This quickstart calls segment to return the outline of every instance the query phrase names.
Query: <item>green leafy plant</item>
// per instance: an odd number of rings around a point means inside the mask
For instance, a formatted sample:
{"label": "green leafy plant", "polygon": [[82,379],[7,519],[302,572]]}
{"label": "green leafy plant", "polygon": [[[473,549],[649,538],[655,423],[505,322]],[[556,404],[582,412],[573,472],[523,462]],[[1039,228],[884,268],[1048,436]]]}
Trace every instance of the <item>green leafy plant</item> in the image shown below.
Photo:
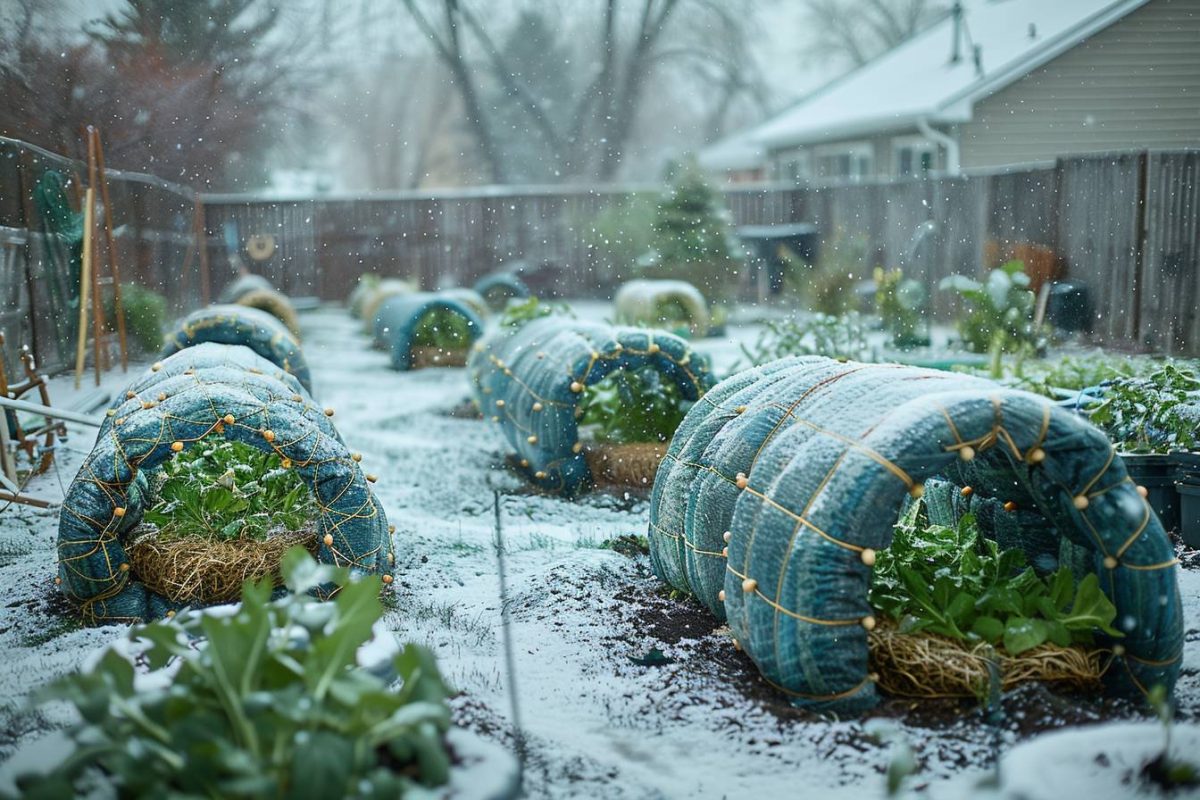
{"label": "green leafy plant", "polygon": [[508,303],[499,321],[500,327],[520,327],[534,320],[556,315],[567,316],[573,318],[574,314],[565,303],[554,304],[542,302],[536,297],[530,297],[523,300],[513,300]]}
{"label": "green leafy plant", "polygon": [[[136,284],[121,283],[122,302],[128,339],[145,353],[156,353],[162,348],[164,331],[168,309],[167,299],[164,295]],[[117,332],[116,308],[114,295],[111,289],[105,293],[104,308],[106,327],[111,332]]]}
{"label": "green leafy plant", "polygon": [[652,365],[636,370],[615,370],[600,381],[586,388],[579,404],[579,428],[581,436],[592,441],[619,444],[646,442],[666,442],[671,439],[690,406],[676,385],[663,377]]}
{"label": "green leafy plant", "polygon": [[[85,786],[109,785],[121,797],[299,798],[304,797],[396,798],[419,786],[432,787],[446,783],[451,763],[443,739],[450,725],[447,689],[428,650],[408,644],[384,671],[357,668],[357,654],[382,612],[379,577],[350,581],[346,570],[318,564],[301,548],[292,548],[282,561],[288,594],[273,603],[271,582],[246,583],[239,611],[229,615],[191,614],[133,629],[129,647],[108,649],[93,667],[56,681],[40,694],[41,701],[68,701],[82,717],[67,733],[75,746],[51,772],[18,777],[18,786],[27,797],[81,797]],[[306,592],[331,582],[341,588],[331,602],[317,603]],[[137,667],[121,650],[137,651]],[[390,688],[398,675],[400,688]]]}
{"label": "green leafy plant", "polygon": [[988,642],[1015,656],[1047,642],[1064,647],[1074,644],[1090,645],[1097,630],[1114,637],[1123,635],[1111,626],[1117,610],[1101,590],[1097,576],[1091,573],[1078,582],[1066,565],[1044,578],[1027,566],[1021,550],[1001,550],[995,542],[981,534],[972,515],[963,515],[954,527],[929,524],[921,502],[913,502],[896,525],[891,545],[877,555],[869,596],[871,605],[899,624],[903,633],[927,632],[961,640]]}
{"label": "green leafy plant", "polygon": [[447,308],[435,307],[426,312],[418,322],[412,338],[412,344],[416,347],[430,347],[449,352],[464,350],[469,347],[472,340],[472,323],[465,316]]}
{"label": "green leafy plant", "polygon": [[992,364],[991,375],[996,378],[1002,377],[1002,358],[1004,354],[1015,354],[1022,359],[1044,345],[1044,337],[1034,322],[1035,296],[1029,289],[1030,281],[1021,261],[1011,261],[990,271],[986,282],[982,283],[962,275],[951,275],[941,281],[938,288],[958,293],[967,303],[966,313],[958,319],[958,330],[968,351],[990,354]]}
{"label": "green leafy plant", "polygon": [[591,261],[591,266],[607,285],[614,285],[632,277],[638,259],[650,250],[654,236],[653,228],[657,199],[654,195],[646,193],[635,193],[622,197],[614,197],[611,203],[593,217],[580,220],[577,224]]}
{"label": "green leafy plant", "polygon": [[1170,363],[1144,378],[1125,378],[1112,381],[1104,387],[1102,400],[1089,410],[1091,421],[1104,429],[1121,450],[1132,453],[1167,452],[1173,450],[1200,450],[1200,378],[1194,370]]}
{"label": "green leafy plant", "polygon": [[855,309],[857,301],[855,288],[866,274],[866,265],[870,260],[868,244],[864,237],[851,235],[839,228],[821,244],[815,265],[809,265],[788,247],[783,246],[776,252],[786,266],[785,275],[785,288],[788,296],[810,310],[831,316],[840,316]]}
{"label": "green leafy plant", "polygon": [[868,360],[870,355],[865,327],[856,313],[833,317],[822,314],[814,314],[803,317],[767,321],[753,346],[740,345],[743,355],[753,367],[789,356],[817,355],[854,360]]}
{"label": "green leafy plant", "polygon": [[925,289],[919,282],[905,278],[901,269],[886,271],[880,268],[874,270],[876,311],[880,317],[883,328],[891,334],[894,346],[904,349],[929,344],[928,336],[922,334],[923,314],[927,299]]}
{"label": "green leafy plant", "polygon": [[156,498],[144,515],[143,522],[158,527],[158,535],[167,537],[196,536],[220,539],[265,539],[273,532],[302,530],[316,518],[316,505],[309,488],[295,470],[286,468],[278,455],[238,441],[219,439],[213,442],[201,441],[165,462],[152,481],[152,495]]}

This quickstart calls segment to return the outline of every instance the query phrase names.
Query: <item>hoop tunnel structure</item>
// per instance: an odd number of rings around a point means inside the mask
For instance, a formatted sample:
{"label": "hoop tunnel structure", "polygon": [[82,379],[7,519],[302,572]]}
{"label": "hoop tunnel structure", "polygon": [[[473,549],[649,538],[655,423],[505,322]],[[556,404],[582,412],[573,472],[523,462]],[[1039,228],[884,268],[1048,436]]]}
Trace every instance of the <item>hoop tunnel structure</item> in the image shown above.
{"label": "hoop tunnel structure", "polygon": [[607,326],[548,316],[517,328],[501,328],[477,344],[468,363],[474,398],[485,417],[499,423],[505,437],[514,452],[513,459],[527,478],[543,489],[570,494],[580,489],[591,477],[578,435],[576,414],[583,390],[618,369],[637,370],[650,365],[678,386],[685,400],[696,401],[715,383],[707,357],[693,351],[682,338],[656,330]]}
{"label": "hoop tunnel structure", "polygon": [[[1035,395],[1003,388],[987,380],[896,365],[870,365],[819,358],[791,358],[740,373],[717,386],[689,411],[655,477],[649,534],[653,567],[662,580],[692,594],[730,625],[733,635],[769,682],[802,706],[857,712],[876,703],[877,691],[868,674],[868,630],[875,622],[867,598],[875,552],[890,545],[893,527],[907,497],[921,495],[925,479],[937,476],[973,489],[971,504],[1009,503],[1022,510],[1018,538],[1031,563],[1069,563],[1073,569],[1096,573],[1118,612],[1115,624],[1125,638],[1099,643],[1108,652],[1105,685],[1114,694],[1136,696],[1158,683],[1171,689],[1179,673],[1183,631],[1174,552],[1163,530],[1104,435],[1087,422]],[[980,513],[980,526],[990,537],[989,515]]]}

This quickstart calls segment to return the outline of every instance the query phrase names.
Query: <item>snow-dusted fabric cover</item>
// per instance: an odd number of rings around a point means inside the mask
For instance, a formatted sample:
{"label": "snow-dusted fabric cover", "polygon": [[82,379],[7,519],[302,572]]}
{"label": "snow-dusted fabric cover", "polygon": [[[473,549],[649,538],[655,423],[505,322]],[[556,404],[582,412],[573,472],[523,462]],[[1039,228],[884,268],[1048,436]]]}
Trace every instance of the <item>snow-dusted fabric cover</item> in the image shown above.
{"label": "snow-dusted fabric cover", "polygon": [[640,279],[629,281],[622,285],[614,299],[617,323],[658,326],[664,323],[659,317],[661,303],[673,301],[679,303],[689,314],[689,328],[694,333],[706,333],[709,322],[709,311],[703,294],[692,284],[679,280],[652,280]]}
{"label": "snow-dusted fabric cover", "polygon": [[274,287],[269,280],[260,275],[249,273],[237,277],[223,288],[218,298],[218,302],[222,304],[236,303],[245,295],[255,291],[275,291]]}
{"label": "snow-dusted fabric cover", "polygon": [[414,293],[394,296],[385,301],[376,315],[373,332],[375,345],[390,352],[392,368],[402,371],[410,370],[413,365],[412,353],[415,335],[425,314],[440,309],[456,314],[467,322],[471,337],[468,347],[483,335],[484,323],[474,307],[462,300],[444,293]]}
{"label": "snow-dusted fabric cover", "polygon": [[533,482],[547,490],[572,493],[588,483],[591,477],[578,435],[576,411],[583,388],[598,382],[615,369],[637,370],[649,364],[678,386],[684,398],[695,402],[715,383],[707,357],[693,351],[684,339],[658,330],[606,326],[557,317],[546,317],[516,328],[500,328],[477,344],[468,365],[475,400],[485,417],[499,422],[505,437],[515,452],[513,460]]}
{"label": "snow-dusted fabric cover", "polygon": [[474,285],[473,290],[482,297],[492,311],[502,311],[510,299],[524,299],[530,297],[531,293],[528,287],[516,274],[509,272],[503,272],[487,275],[482,278]]}
{"label": "snow-dusted fabric cover", "polygon": [[298,342],[283,323],[265,311],[236,305],[214,305],[197,311],[187,316],[168,337],[161,357],[165,358],[177,352],[204,342],[212,342],[231,345],[244,345],[294,376],[306,390],[311,392],[311,376],[306,360]]}
{"label": "snow-dusted fabric cover", "polygon": [[[80,606],[83,619],[90,624],[140,621],[159,617],[175,607],[172,602],[146,589],[130,568],[124,549],[152,498],[147,497],[147,475],[173,455],[172,443],[179,442],[185,449],[212,436],[239,440],[287,459],[309,486],[320,510],[315,521],[320,560],[369,574],[388,569],[393,557],[386,518],[356,460],[337,436],[331,421],[289,374],[277,379],[276,366],[241,347],[206,344],[169,356],[136,381],[108,415],[93,448],[67,492],[60,513],[58,541],[59,577],[63,591]],[[326,535],[332,535],[332,545],[323,544]]]}
{"label": "snow-dusted fabric cover", "polygon": [[[1005,389],[984,379],[896,365],[868,365],[814,357],[788,359],[738,374],[717,386],[689,411],[655,477],[649,534],[653,567],[662,580],[691,593],[722,617],[768,681],[790,695],[796,704],[855,711],[874,704],[877,690],[867,676],[870,554],[890,544],[893,526],[906,499],[919,492],[926,479],[936,476],[973,489],[970,503],[985,533],[1025,550],[1032,563],[1046,569],[1062,558],[1075,569],[1095,572],[1118,610],[1116,624],[1126,637],[1113,643],[1105,681],[1114,694],[1136,695],[1159,683],[1172,688],[1180,668],[1182,625],[1174,552],[1159,522],[1126,473],[1107,438],[1087,422],[1036,395]],[[1005,501],[1016,503],[1019,526],[1001,510]]]}

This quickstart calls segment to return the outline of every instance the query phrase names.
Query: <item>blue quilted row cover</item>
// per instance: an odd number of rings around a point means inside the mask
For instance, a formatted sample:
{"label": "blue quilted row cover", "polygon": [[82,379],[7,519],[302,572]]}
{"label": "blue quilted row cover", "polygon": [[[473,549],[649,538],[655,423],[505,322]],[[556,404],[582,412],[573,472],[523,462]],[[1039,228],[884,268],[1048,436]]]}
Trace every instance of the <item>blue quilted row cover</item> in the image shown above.
{"label": "blue quilted row cover", "polygon": [[438,293],[410,293],[391,296],[382,303],[373,322],[374,345],[390,352],[392,368],[401,371],[407,371],[413,367],[413,356],[414,337],[425,315],[437,309],[443,309],[458,315],[466,320],[474,342],[483,335],[484,323],[478,312],[469,304],[462,299]]}
{"label": "blue quilted row cover", "polygon": [[177,605],[147,589],[132,571],[124,552],[152,498],[147,496],[148,475],[173,455],[175,442],[185,449],[214,436],[235,439],[288,459],[311,489],[320,511],[315,525],[319,544],[318,560],[362,573],[390,571],[395,559],[387,519],[354,455],[346,448],[330,420],[293,375],[243,346],[203,343],[168,356],[135,381],[109,411],[94,446],[68,490],[60,514],[58,542],[60,588],[79,606],[88,624],[128,623],[160,618]]}
{"label": "blue quilted row cover", "polygon": [[514,452],[513,461],[532,482],[546,490],[570,494],[589,484],[591,477],[578,435],[576,413],[583,390],[617,369],[637,370],[650,365],[678,386],[685,400],[696,401],[715,383],[708,357],[694,351],[684,339],[658,330],[610,326],[553,316],[532,321],[522,326],[499,328],[477,344],[468,365],[475,400],[485,417],[497,421]]}
{"label": "blue quilted row cover", "polygon": [[[925,480],[937,476],[972,490],[983,532],[1024,549],[1032,564],[1065,563],[1096,574],[1118,611],[1116,625],[1126,636],[1101,644],[1110,654],[1104,682],[1113,694],[1137,696],[1159,683],[1171,690],[1179,673],[1183,631],[1175,555],[1161,524],[1127,474],[1108,439],[1088,422],[1040,397],[968,376],[896,365],[869,365],[807,356],[782,360],[735,375],[719,384],[689,411],[660,467],[653,490],[649,536],[654,570],[665,582],[694,595],[723,620],[768,681],[803,706],[857,712],[877,702],[876,688],[868,675],[868,630],[875,622],[867,598],[874,552],[889,545],[894,525],[907,498],[922,494]],[[1006,503],[1013,514],[986,513]]]}
{"label": "blue quilted row cover", "polygon": [[283,323],[267,312],[238,305],[214,305],[196,311],[184,318],[172,333],[167,336],[162,358],[204,342],[232,345],[243,345],[295,377],[307,391],[312,392],[310,371],[299,343]]}

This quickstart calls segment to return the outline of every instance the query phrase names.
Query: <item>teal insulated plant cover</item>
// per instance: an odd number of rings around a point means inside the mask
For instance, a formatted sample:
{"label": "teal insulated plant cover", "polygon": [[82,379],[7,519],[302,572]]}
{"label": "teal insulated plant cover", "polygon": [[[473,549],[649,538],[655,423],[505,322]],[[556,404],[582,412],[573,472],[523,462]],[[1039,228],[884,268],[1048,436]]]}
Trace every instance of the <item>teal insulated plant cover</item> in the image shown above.
{"label": "teal insulated plant cover", "polygon": [[498,272],[483,277],[474,285],[473,290],[484,299],[490,309],[495,312],[503,311],[509,300],[527,298],[531,296],[531,292],[524,282],[513,272]]}
{"label": "teal insulated plant cover", "polygon": [[589,484],[591,476],[578,434],[576,413],[582,391],[616,370],[637,370],[650,365],[678,387],[685,400],[698,401],[715,382],[707,356],[694,352],[684,339],[658,330],[610,326],[551,316],[515,328],[501,327],[477,344],[468,365],[475,400],[485,417],[498,422],[513,452],[512,460],[530,480],[543,489],[570,494]]}
{"label": "teal insulated plant cover", "polygon": [[243,296],[256,291],[276,291],[268,279],[260,275],[248,273],[237,277],[226,285],[222,290],[219,296],[219,303],[224,304],[237,303]]}
{"label": "teal insulated plant cover", "polygon": [[[374,318],[374,345],[390,352],[392,368],[405,372],[421,365],[414,356],[419,348],[427,345],[436,348],[437,341],[452,330],[462,331],[462,339],[451,339],[455,348],[461,345],[465,361],[465,351],[483,335],[484,323],[476,308],[465,300],[446,293],[413,293],[393,295],[383,302]],[[434,336],[426,342],[424,338],[427,334]],[[427,329],[427,321],[432,327]]]}
{"label": "teal insulated plant cover", "polygon": [[318,510],[315,526],[318,560],[363,573],[389,572],[394,560],[387,520],[355,456],[343,444],[326,413],[313,402],[296,378],[244,347],[204,343],[163,359],[137,380],[109,412],[93,448],[67,492],[60,513],[58,541],[58,582],[89,624],[145,621],[174,611],[178,604],[147,589],[131,566],[126,551],[147,508],[153,503],[150,475],[176,453],[213,437],[244,442],[265,452],[273,452],[295,469],[311,492]]}
{"label": "teal insulated plant cover", "polygon": [[877,702],[877,689],[868,674],[868,632],[876,622],[867,598],[876,552],[889,546],[897,519],[906,502],[943,482],[953,484],[955,501],[976,516],[981,531],[1005,547],[1021,547],[1030,565],[1068,565],[1077,573],[1094,573],[1116,609],[1121,640],[1096,638],[1108,656],[1102,680],[1114,695],[1139,696],[1158,684],[1171,690],[1179,673],[1183,632],[1175,555],[1168,538],[1104,434],[1079,417],[1033,394],[1010,390],[984,379],[896,365],[870,365],[814,357],[785,359],[734,375],[716,386],[688,412],[660,466],[653,489],[649,535],[654,572],[672,586],[691,593],[722,619],[767,680],[799,705],[848,712],[864,710]]}
{"label": "teal insulated plant cover", "polygon": [[284,324],[268,312],[237,305],[214,305],[194,312],[183,319],[172,333],[168,334],[162,355],[163,359],[177,352],[204,342],[232,345],[243,345],[295,377],[307,391],[311,392],[311,375],[300,345]]}

